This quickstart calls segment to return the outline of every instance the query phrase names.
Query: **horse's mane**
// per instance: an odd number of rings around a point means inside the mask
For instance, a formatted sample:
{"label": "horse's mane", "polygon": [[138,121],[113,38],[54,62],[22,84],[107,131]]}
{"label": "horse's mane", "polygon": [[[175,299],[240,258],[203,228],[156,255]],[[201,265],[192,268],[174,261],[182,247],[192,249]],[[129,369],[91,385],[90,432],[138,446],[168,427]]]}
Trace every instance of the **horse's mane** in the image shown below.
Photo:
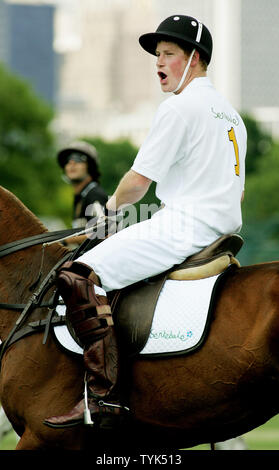
{"label": "horse's mane", "polygon": [[7,243],[12,241],[45,232],[47,229],[41,221],[11,192],[1,186],[0,187],[0,240],[1,244]]}

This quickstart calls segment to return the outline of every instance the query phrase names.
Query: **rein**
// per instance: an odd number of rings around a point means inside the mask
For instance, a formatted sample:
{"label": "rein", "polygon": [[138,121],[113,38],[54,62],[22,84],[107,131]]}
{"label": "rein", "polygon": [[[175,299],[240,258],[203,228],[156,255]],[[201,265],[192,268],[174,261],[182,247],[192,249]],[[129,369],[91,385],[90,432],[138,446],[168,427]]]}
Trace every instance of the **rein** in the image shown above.
{"label": "rein", "polygon": [[[39,288],[36,292],[32,294],[29,300],[25,306],[21,314],[15,323],[14,327],[13,327],[5,341],[1,344],[0,364],[4,353],[4,352],[9,345],[11,340],[14,335],[20,328],[23,322],[31,311],[37,308],[42,306],[40,302],[44,295],[54,284],[56,269],[67,260],[72,253],[70,252],[59,261],[51,270],[42,283]],[[49,312],[54,313],[55,308],[57,304],[55,301],[55,294],[52,302],[53,309]]]}
{"label": "rein", "polygon": [[[64,324],[65,320],[55,312],[56,307],[59,302],[57,292],[55,292],[51,300],[46,303],[42,303],[42,300],[47,291],[54,286],[54,282],[56,278],[56,270],[67,260],[76,258],[85,252],[89,248],[97,244],[102,240],[91,240],[87,239],[73,252],[68,252],[51,270],[40,285],[37,291],[32,294],[27,304],[18,304],[0,303],[0,308],[11,310],[17,310],[22,311],[14,326],[6,339],[0,346],[0,368],[3,356],[6,350],[11,344],[24,336],[31,334],[44,328],[45,332],[43,343],[45,345],[51,323],[60,324]],[[93,231],[97,225],[84,230],[76,229],[70,229],[44,233],[26,238],[0,246],[0,258],[35,245],[43,244],[43,250],[48,245],[62,241],[73,236],[83,235]],[[24,332],[18,331],[23,328],[22,325],[30,312],[35,309],[44,307],[49,309],[49,313],[46,319],[31,323],[24,327]],[[38,284],[37,280],[33,286]],[[41,271],[38,279],[40,279]]]}
{"label": "rein", "polygon": [[[45,303],[41,303],[41,300],[46,292],[52,287],[55,276],[55,270],[71,256],[73,252],[69,252],[53,267],[36,292],[32,294],[27,304],[18,304],[0,303],[0,308],[4,308],[10,310],[18,310],[22,312],[6,339],[0,346],[0,365],[5,351],[10,344],[12,339],[20,329],[23,322],[26,318],[30,311],[36,308],[49,308],[52,314],[49,317],[49,322],[51,321],[54,310],[57,304],[57,300],[54,295],[50,302]],[[80,229],[69,229],[44,233],[26,238],[0,246],[0,258],[35,245],[52,242],[57,242],[62,239],[70,237],[80,231]],[[40,322],[33,322],[33,324],[27,325],[27,332],[23,335],[28,334],[28,329],[33,332],[36,327],[44,325],[47,332],[49,327],[47,321],[38,320]]]}
{"label": "rein", "polygon": [[[81,229],[70,229],[48,232],[29,237],[13,242],[0,246],[0,258],[1,258],[32,246],[49,242],[63,240],[77,233]],[[23,310],[26,304],[20,304],[0,303],[0,309],[3,308],[10,310]],[[50,307],[50,304],[46,303],[41,305],[41,307]]]}
{"label": "rein", "polygon": [[16,241],[0,246],[0,258],[11,254],[17,251],[19,251],[38,244],[47,243],[53,241],[57,242],[64,239],[74,235],[81,230],[79,229],[74,229],[60,230],[58,231],[41,233],[41,234],[29,237]]}

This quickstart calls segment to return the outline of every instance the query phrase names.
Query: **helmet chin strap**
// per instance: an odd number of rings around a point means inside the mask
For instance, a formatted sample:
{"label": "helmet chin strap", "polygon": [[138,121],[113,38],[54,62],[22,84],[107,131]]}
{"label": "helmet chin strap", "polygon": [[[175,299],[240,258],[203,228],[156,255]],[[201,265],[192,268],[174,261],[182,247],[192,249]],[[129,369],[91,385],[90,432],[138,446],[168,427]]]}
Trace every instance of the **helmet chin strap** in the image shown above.
{"label": "helmet chin strap", "polygon": [[178,91],[183,84],[187,75],[189,68],[191,64],[192,59],[195,52],[195,50],[194,48],[190,56],[187,64],[184,71],[180,81],[178,85],[175,90],[172,91],[172,93],[174,93]]}

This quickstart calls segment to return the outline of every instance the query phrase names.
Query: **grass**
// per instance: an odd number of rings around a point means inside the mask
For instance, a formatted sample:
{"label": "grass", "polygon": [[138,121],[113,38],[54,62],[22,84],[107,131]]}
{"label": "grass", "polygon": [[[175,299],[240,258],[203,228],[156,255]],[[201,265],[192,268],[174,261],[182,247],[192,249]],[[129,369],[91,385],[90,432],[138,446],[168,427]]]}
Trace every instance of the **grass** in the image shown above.
{"label": "grass", "polygon": [[[279,450],[279,414],[263,425],[249,432],[242,436],[244,439],[247,446],[248,450]],[[193,448],[190,450],[209,450],[210,447],[207,445],[201,445]]]}
{"label": "grass", "polygon": [[279,450],[279,414],[269,421],[262,426],[248,433],[244,436],[249,448],[252,450]]}
{"label": "grass", "polygon": [[15,433],[11,431],[1,440],[0,445],[0,450],[14,450],[16,446],[17,442],[16,434]]}
{"label": "grass", "polygon": [[[279,414],[260,427],[253,430],[243,436],[249,450],[279,450]],[[14,450],[17,442],[16,436],[14,432],[9,432],[3,439],[0,443],[0,450]],[[209,445],[201,445],[193,448],[190,450],[208,450],[210,449]]]}

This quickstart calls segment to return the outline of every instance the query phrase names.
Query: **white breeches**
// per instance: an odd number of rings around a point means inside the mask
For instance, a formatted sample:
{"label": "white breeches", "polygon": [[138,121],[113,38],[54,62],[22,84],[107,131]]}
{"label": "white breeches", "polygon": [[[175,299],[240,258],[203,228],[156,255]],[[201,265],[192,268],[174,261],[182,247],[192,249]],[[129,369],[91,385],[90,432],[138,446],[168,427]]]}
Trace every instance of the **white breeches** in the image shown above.
{"label": "white breeches", "polygon": [[194,230],[191,220],[186,220],[184,215],[182,220],[177,214],[172,212],[167,209],[163,209],[154,214],[151,219],[132,225],[118,232],[105,240],[76,260],[90,266],[99,277],[105,291],[109,291],[123,288],[131,284],[158,274],[170,268],[174,265],[183,262],[185,258],[199,251],[204,247],[213,242],[219,236],[209,230],[206,234],[205,227],[201,230]]}

